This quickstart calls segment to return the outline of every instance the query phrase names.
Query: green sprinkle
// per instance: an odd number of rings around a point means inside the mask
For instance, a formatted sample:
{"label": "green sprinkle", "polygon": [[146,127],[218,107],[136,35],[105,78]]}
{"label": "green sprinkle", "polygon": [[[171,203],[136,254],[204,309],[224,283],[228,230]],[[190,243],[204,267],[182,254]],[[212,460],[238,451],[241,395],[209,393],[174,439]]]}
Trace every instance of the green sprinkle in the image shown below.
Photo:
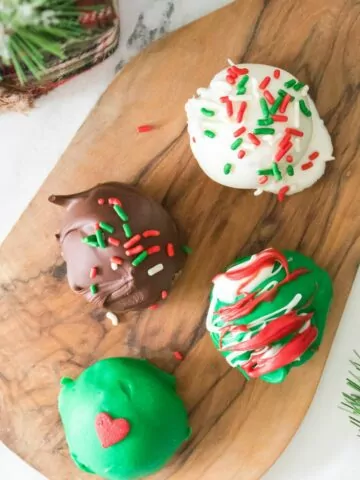
{"label": "green sprinkle", "polygon": [[100,248],[106,248],[106,244],[105,239],[103,233],[99,228],[96,232],[96,236],[97,242]]}
{"label": "green sprinkle", "polygon": [[257,170],[258,175],[274,175],[274,173],[272,169],[259,169],[261,170]]}
{"label": "green sprinkle", "polygon": [[301,82],[297,82],[299,83],[295,83],[297,84],[293,86],[293,89],[296,91],[298,91],[302,89],[305,85],[305,84]]}
{"label": "green sprinkle", "polygon": [[81,239],[82,243],[84,243],[92,247],[99,247],[99,245],[96,238],[96,235],[92,235],[85,237]]}
{"label": "green sprinkle", "polygon": [[132,231],[129,224],[127,223],[125,223],[122,225],[125,235],[126,238],[131,238],[132,236]]}
{"label": "green sprinkle", "polygon": [[119,206],[121,205],[114,205],[113,207],[115,211],[120,218],[123,222],[127,222],[128,220],[128,216],[124,210]]}
{"label": "green sprinkle", "polygon": [[240,87],[237,91],[237,95],[242,95],[246,93],[246,90],[243,86],[241,89]]}
{"label": "green sprinkle", "polygon": [[261,98],[260,101],[260,105],[262,112],[265,118],[269,116],[269,110],[268,105],[265,99],[266,98]]}
{"label": "green sprinkle", "polygon": [[149,255],[147,252],[148,251],[144,251],[141,253],[136,257],[134,259],[132,262],[132,265],[136,267],[137,266],[145,260]]}
{"label": "green sprinkle", "polygon": [[226,163],[224,167],[224,174],[227,175],[231,172],[232,166],[230,163]]}
{"label": "green sprinkle", "polygon": [[231,145],[231,149],[234,150],[235,150],[242,144],[243,140],[242,138],[237,138]]}
{"label": "green sprinkle", "polygon": [[90,292],[93,294],[91,295],[95,295],[98,291],[98,288],[96,284],[91,284],[90,287]]}
{"label": "green sprinkle", "polygon": [[276,114],[276,113],[282,102],[283,98],[281,95],[279,95],[272,106],[270,108],[270,114],[272,115]]}
{"label": "green sprinkle", "polygon": [[267,134],[271,135],[275,133],[275,129],[273,128],[255,128],[253,132],[254,134],[261,135],[267,135]]}
{"label": "green sprinkle", "polygon": [[289,176],[293,176],[294,174],[294,170],[293,166],[289,165],[287,167],[287,173]]}
{"label": "green sprinkle", "polygon": [[282,176],[278,166],[277,163],[274,162],[272,167],[273,175],[274,175],[276,180],[281,180],[282,178]]}
{"label": "green sprinkle", "polygon": [[114,233],[115,229],[113,226],[105,222],[99,222],[99,225],[101,229],[111,234]]}
{"label": "green sprinkle", "polygon": [[215,111],[209,109],[203,108],[201,108],[200,112],[206,116],[211,117],[213,117],[215,115]]}
{"label": "green sprinkle", "polygon": [[239,83],[237,84],[237,88],[239,89],[245,87],[249,79],[249,75],[244,75],[241,79]]}
{"label": "green sprinkle", "polygon": [[190,255],[194,252],[193,251],[190,247],[186,245],[182,245],[181,248],[181,249],[185,254]]}
{"label": "green sprinkle", "polygon": [[257,122],[258,125],[261,126],[266,126],[270,125],[274,123],[274,120],[271,118],[267,118],[263,119],[259,119]]}
{"label": "green sprinkle", "polygon": [[97,248],[99,248],[99,245],[97,241],[93,242],[94,241],[90,241],[86,242],[82,242],[85,243],[89,246]]}
{"label": "green sprinkle", "polygon": [[214,138],[216,136],[215,132],[214,132],[210,130],[205,130],[204,132],[204,136],[205,135],[210,138]]}
{"label": "green sprinkle", "polygon": [[278,91],[278,95],[282,96],[283,97],[288,93],[284,90],[283,89],[279,89]]}
{"label": "green sprinkle", "polygon": [[291,79],[284,83],[284,85],[286,88],[290,88],[294,86],[297,82],[295,79]]}
{"label": "green sprinkle", "polygon": [[302,98],[299,102],[300,109],[303,114],[307,117],[311,117],[312,115],[311,111],[307,108],[305,101]]}

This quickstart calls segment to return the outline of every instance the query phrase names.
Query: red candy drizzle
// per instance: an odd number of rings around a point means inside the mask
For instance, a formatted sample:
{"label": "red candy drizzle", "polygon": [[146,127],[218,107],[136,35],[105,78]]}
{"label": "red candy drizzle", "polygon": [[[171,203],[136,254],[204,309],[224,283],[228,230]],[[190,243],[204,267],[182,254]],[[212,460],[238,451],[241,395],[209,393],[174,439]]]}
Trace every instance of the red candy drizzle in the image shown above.
{"label": "red candy drizzle", "polygon": [[[223,352],[243,352],[252,351],[250,359],[240,367],[253,379],[291,363],[300,357],[316,339],[318,332],[316,327],[310,324],[313,317],[313,312],[300,314],[295,310],[288,311],[270,321],[258,332],[249,338],[229,346],[222,347],[223,338],[228,333],[236,334],[247,331],[248,326],[243,324],[234,324],[233,321],[239,322],[241,318],[253,312],[257,306],[264,302],[268,302],[273,300],[282,286],[309,272],[306,268],[301,268],[290,272],[288,262],[285,256],[271,247],[262,252],[250,261],[240,265],[236,268],[223,274],[227,279],[241,281],[237,293],[241,298],[235,304],[220,308],[216,313],[225,324],[221,329],[219,340],[219,346]],[[268,268],[273,268],[275,264],[280,264],[285,272],[285,278],[277,283],[269,290],[248,292],[244,291],[249,284],[255,280],[261,270]],[[270,356],[266,355],[274,343],[278,342],[290,335],[294,335],[287,344],[281,345],[278,352],[275,348]]]}

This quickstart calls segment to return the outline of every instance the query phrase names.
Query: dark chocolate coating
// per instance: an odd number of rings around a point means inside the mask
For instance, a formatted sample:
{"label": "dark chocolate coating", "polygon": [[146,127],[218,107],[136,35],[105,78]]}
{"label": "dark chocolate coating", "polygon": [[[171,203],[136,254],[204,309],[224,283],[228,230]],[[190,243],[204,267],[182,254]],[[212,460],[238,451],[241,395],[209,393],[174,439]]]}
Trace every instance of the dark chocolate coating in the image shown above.
{"label": "dark chocolate coating", "polygon": [[[133,187],[115,182],[100,184],[89,190],[68,196],[50,196],[49,201],[66,208],[59,237],[64,259],[67,264],[67,273],[69,285],[73,291],[84,296],[88,301],[116,312],[120,312],[132,309],[141,309],[156,304],[161,298],[163,291],[169,292],[176,274],[184,267],[185,255],[181,249],[180,236],[174,221],[159,203],[140,193]],[[131,263],[137,255],[128,257],[123,246],[128,240],[125,236],[122,221],[108,202],[111,197],[119,198],[128,217],[128,222],[134,236],[148,230],[159,230],[160,236],[141,239],[136,245],[142,245],[145,249],[157,245],[161,247],[160,252],[150,255],[135,268]],[[81,241],[83,237],[95,234],[97,222],[107,222],[115,228],[114,234],[103,232],[106,239],[110,236],[119,239],[121,243],[119,247],[112,246],[107,243],[106,248],[91,247]],[[112,270],[110,258],[114,256],[120,257],[125,261],[116,271]],[[149,277],[148,270],[158,264],[163,264],[163,270]],[[167,253],[167,243],[174,244],[175,255],[171,258]],[[89,275],[91,267],[97,267],[97,276],[92,280]],[[90,284],[96,284],[98,289],[97,293],[91,294]],[[104,205],[98,205],[98,198],[106,199]]]}

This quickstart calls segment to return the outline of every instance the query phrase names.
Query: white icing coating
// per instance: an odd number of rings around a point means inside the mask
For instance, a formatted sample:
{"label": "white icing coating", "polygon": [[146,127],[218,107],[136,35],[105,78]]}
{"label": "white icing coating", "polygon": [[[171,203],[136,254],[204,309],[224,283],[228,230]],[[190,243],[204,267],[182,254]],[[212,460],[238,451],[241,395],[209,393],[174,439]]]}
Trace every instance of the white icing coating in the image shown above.
{"label": "white icing coating", "polygon": [[[333,149],[329,134],[322,121],[313,102],[308,94],[308,85],[298,91],[283,86],[285,82],[292,79],[298,80],[286,71],[280,69],[280,78],[274,79],[274,67],[257,64],[242,64],[236,66],[249,69],[249,80],[246,85],[246,93],[238,96],[236,85],[241,79],[241,74],[234,85],[227,83],[226,78],[228,74],[226,69],[215,75],[208,88],[199,88],[196,97],[189,99],[185,107],[188,119],[188,131],[191,139],[190,143],[192,151],[199,164],[206,174],[216,182],[230,187],[256,190],[256,194],[265,191],[276,193],[284,186],[290,187],[286,194],[293,194],[311,186],[324,174],[326,162],[333,159],[332,155]],[[263,128],[275,128],[275,135],[256,135],[262,143],[257,147],[249,141],[247,134],[260,127],[256,122],[263,117],[259,101],[264,91],[258,87],[266,76],[272,77],[267,89],[276,100],[279,88],[286,91],[295,98],[288,106],[284,114],[277,111],[278,115],[287,115],[288,122],[276,122]],[[292,137],[293,146],[277,164],[283,177],[277,181],[274,176],[269,175],[266,183],[260,185],[258,170],[271,168],[281,140],[285,133],[285,128],[296,128],[304,133],[303,137]],[[246,126],[246,132],[240,136],[244,142],[236,149],[232,151],[231,146],[236,139],[232,134],[242,126]],[[225,103],[219,101],[222,96],[228,96],[232,102],[234,114],[228,117]],[[237,123],[237,113],[242,101],[248,102],[242,123]],[[286,155],[293,155],[294,176],[289,176],[287,169]],[[299,100],[303,100],[312,113],[311,117],[304,116],[299,107]],[[309,162],[309,155],[316,151],[319,155],[312,163],[312,167],[305,170],[300,167]],[[216,114],[211,117],[203,115],[202,108],[213,110]],[[213,139],[203,134],[206,129],[216,133]],[[232,167],[230,173],[226,174],[223,167],[228,163]],[[238,158],[239,149],[246,152],[243,158]]]}

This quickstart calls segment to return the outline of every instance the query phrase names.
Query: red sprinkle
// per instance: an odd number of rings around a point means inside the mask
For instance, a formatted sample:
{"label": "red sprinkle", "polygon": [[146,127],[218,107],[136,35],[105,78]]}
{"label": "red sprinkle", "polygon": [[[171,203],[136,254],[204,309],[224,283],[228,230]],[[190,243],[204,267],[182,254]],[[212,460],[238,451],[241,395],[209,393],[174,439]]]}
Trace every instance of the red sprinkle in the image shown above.
{"label": "red sprinkle", "polygon": [[226,77],[226,81],[230,84],[233,85],[235,83],[236,79],[235,77],[231,75],[227,75]]}
{"label": "red sprinkle", "polygon": [[246,130],[246,128],[247,127],[243,126],[241,127],[233,133],[233,136],[236,138],[243,134]]}
{"label": "red sprinkle", "polygon": [[247,107],[247,103],[246,101],[242,101],[240,105],[239,110],[237,116],[237,121],[238,123],[242,122],[243,118],[243,116]]}
{"label": "red sprinkle", "polygon": [[95,224],[95,230],[99,230],[100,228],[99,224],[97,221]]}
{"label": "red sprinkle", "polygon": [[249,71],[247,68],[240,68],[235,65],[234,65],[230,67],[230,70],[237,75],[244,75],[250,72]]}
{"label": "red sprinkle", "polygon": [[302,137],[304,135],[303,132],[297,129],[291,128],[286,128],[285,131],[290,134],[295,136]]}
{"label": "red sprinkle", "polygon": [[112,256],[110,260],[112,264],[113,263],[114,263],[118,265],[122,265],[123,261],[120,257],[116,256]]}
{"label": "red sprinkle", "polygon": [[108,239],[108,243],[113,246],[117,247],[120,246],[120,240],[114,237],[109,236]]}
{"label": "red sprinkle", "polygon": [[172,243],[168,243],[166,248],[167,254],[169,257],[173,257],[175,255],[174,246]]}
{"label": "red sprinkle", "polygon": [[245,150],[239,150],[238,153],[238,155],[237,155],[239,159],[242,159],[246,154]]}
{"label": "red sprinkle", "polygon": [[259,85],[259,89],[265,89],[268,85],[270,83],[271,79],[269,76],[266,76]]}
{"label": "red sprinkle", "polygon": [[253,144],[258,146],[261,143],[259,139],[252,133],[248,133],[248,137],[249,139]]}
{"label": "red sprinkle", "polygon": [[238,325],[237,328],[238,331],[247,332],[248,330],[247,326],[245,325]]}
{"label": "red sprinkle", "polygon": [[156,230],[147,230],[143,232],[142,235],[144,238],[153,237],[161,236],[160,235],[160,231]]}
{"label": "red sprinkle", "polygon": [[286,160],[288,163],[292,163],[293,161],[293,157],[292,155],[288,155],[286,156]]}
{"label": "red sprinkle", "polygon": [[124,244],[124,248],[127,249],[131,248],[133,246],[141,240],[141,235],[139,234],[137,234],[134,236],[125,243]]}
{"label": "red sprinkle", "polygon": [[144,247],[141,245],[139,245],[137,246],[125,251],[125,252],[127,256],[131,256],[136,255],[144,251]]}
{"label": "red sprinkle", "polygon": [[283,99],[281,105],[280,103],[279,112],[281,113],[285,113],[287,107],[291,99],[291,95],[290,94],[286,94]]}
{"label": "red sprinkle", "polygon": [[276,153],[275,157],[275,161],[278,162],[282,159],[285,154],[292,148],[293,145],[290,141],[289,143]]}
{"label": "red sprinkle", "polygon": [[286,122],[288,121],[288,117],[284,115],[272,115],[272,119],[275,121],[280,122]]}
{"label": "red sprinkle", "polygon": [[150,247],[147,249],[147,253],[150,255],[160,252],[161,249],[160,246],[156,246],[158,245]]}
{"label": "red sprinkle", "polygon": [[291,139],[291,135],[288,133],[286,133],[282,139],[279,144],[279,147],[282,148],[289,143]]}
{"label": "red sprinkle", "polygon": [[143,133],[148,132],[154,129],[155,128],[151,125],[146,124],[144,125],[137,126],[137,132],[139,133]]}
{"label": "red sprinkle", "polygon": [[266,176],[260,176],[258,179],[259,184],[264,184],[268,181],[268,177]]}
{"label": "red sprinkle", "polygon": [[108,200],[108,204],[111,205],[117,205],[122,206],[122,205],[121,201],[117,198],[113,197],[110,197]]}
{"label": "red sprinkle", "polygon": [[161,297],[164,301],[168,296],[168,292],[165,290],[164,289],[161,293]]}
{"label": "red sprinkle", "polygon": [[283,201],[287,192],[289,191],[290,187],[288,186],[283,186],[279,191],[277,197],[278,195],[278,201],[281,202]]}
{"label": "red sprinkle", "polygon": [[272,94],[267,90],[266,89],[263,93],[265,98],[270,104],[274,104],[275,100]]}
{"label": "red sprinkle", "polygon": [[275,79],[278,79],[280,76],[280,71],[279,69],[275,69],[273,73]]}
{"label": "red sprinkle", "polygon": [[227,114],[230,118],[233,114],[233,105],[231,101],[229,99],[226,103],[226,108]]}
{"label": "red sprinkle", "polygon": [[150,310],[154,310],[158,309],[158,305],[156,304],[152,305],[147,308]]}
{"label": "red sprinkle", "polygon": [[221,98],[220,96],[220,101],[223,103],[228,103],[226,102],[230,101],[228,96],[222,96]]}
{"label": "red sprinkle", "polygon": [[305,164],[301,165],[301,169],[303,170],[307,170],[313,167],[313,163],[311,162],[306,162],[308,163],[303,163]]}
{"label": "red sprinkle", "polygon": [[94,279],[97,275],[98,271],[97,273],[97,267],[92,267],[90,270],[90,271],[89,275],[91,279]]}
{"label": "red sprinkle", "polygon": [[176,351],[172,353],[174,354],[173,355],[175,359],[180,361],[183,360],[184,356],[180,353],[182,352]]}
{"label": "red sprinkle", "polygon": [[97,203],[100,205],[104,205],[105,203],[105,199],[103,198],[98,198]]}
{"label": "red sprinkle", "polygon": [[314,160],[319,156],[319,152],[315,151],[314,152],[310,154],[308,158],[310,159],[308,160]]}

